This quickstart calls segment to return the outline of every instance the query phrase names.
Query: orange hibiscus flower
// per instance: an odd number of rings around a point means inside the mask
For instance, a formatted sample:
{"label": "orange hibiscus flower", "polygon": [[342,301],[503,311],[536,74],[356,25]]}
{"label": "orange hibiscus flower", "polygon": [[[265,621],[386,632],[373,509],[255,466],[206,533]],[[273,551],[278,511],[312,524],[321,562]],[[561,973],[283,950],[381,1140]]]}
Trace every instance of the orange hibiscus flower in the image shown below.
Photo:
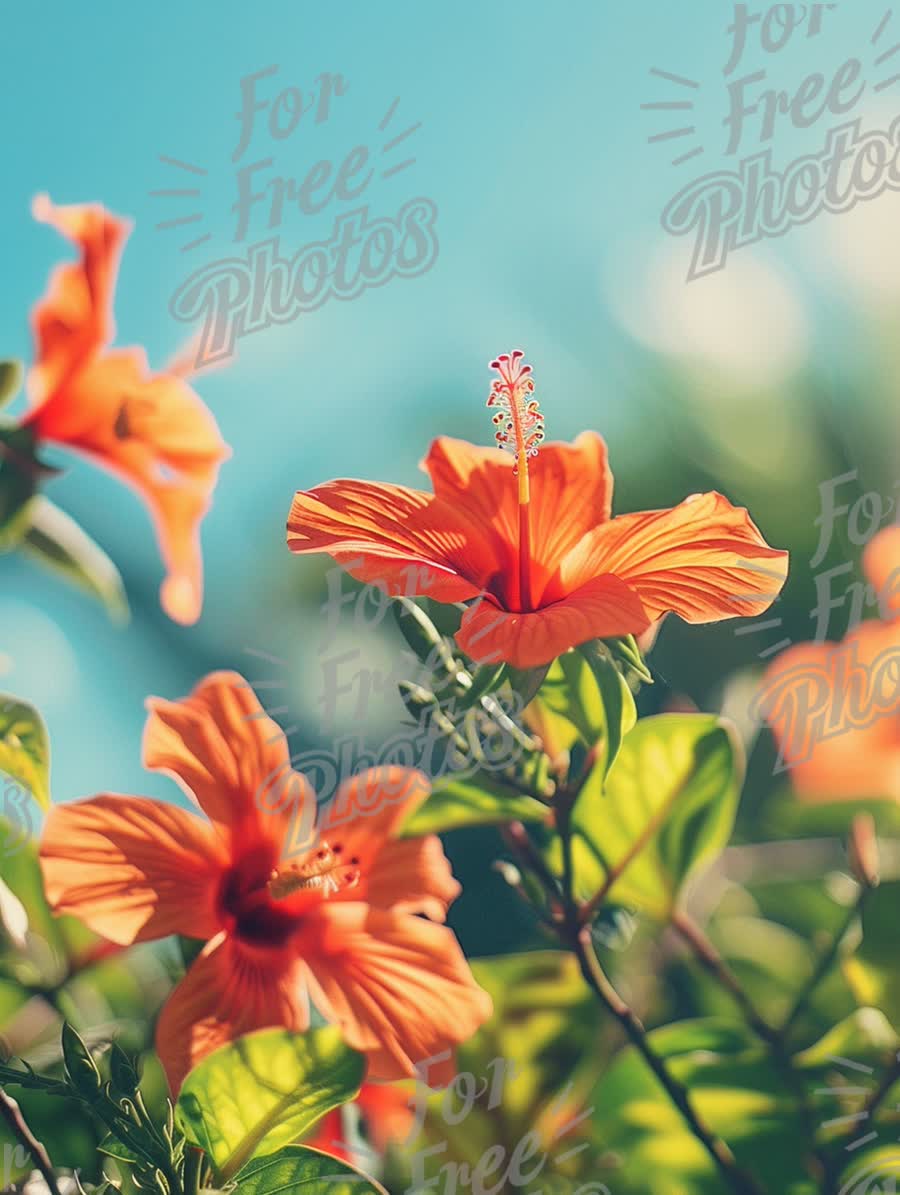
{"label": "orange hibiscus flower", "polygon": [[691,496],[674,509],[611,517],[612,483],[604,441],[596,433],[582,433],[573,444],[541,444],[544,430],[529,369],[517,351],[491,363],[499,374],[487,403],[496,409],[498,448],[483,448],[443,436],[434,442],[423,464],[432,482],[434,494],[390,484],[339,479],[295,495],[287,523],[287,544],[294,553],[327,552],[357,579],[382,585],[392,594],[424,594],[446,603],[479,598],[466,612],[456,638],[461,648],[477,661],[505,661],[521,669],[546,664],[571,647],[594,638],[640,633],[670,611],[693,623],[760,614],[772,603],[787,575],[787,553],[768,547],[747,513],[716,493]]}
{"label": "orange hibiscus flower", "polygon": [[[468,1038],[491,1013],[491,1000],[476,984],[452,931],[439,924],[459,890],[437,836],[397,839],[397,825],[429,792],[421,772],[397,768],[372,769],[343,782],[331,803],[318,813],[315,841],[285,859],[317,798],[304,777],[292,771],[284,733],[262,711],[249,685],[236,673],[216,673],[206,678],[188,698],[174,702],[151,698],[144,742],[144,766],[174,776],[207,817],[145,798],[107,794],[52,809],[39,847],[45,888],[52,909],[80,917],[91,929],[117,943],[130,944],[175,933],[206,940],[205,947],[165,1005],[157,1026],[157,1049],[174,1092],[192,1066],[219,1045],[253,1029],[277,1025],[300,1031],[308,1026],[310,998],[325,1017],[339,1024],[349,1045],[368,1054],[369,1077],[391,1079],[414,1075],[415,1064]],[[450,1060],[439,1081],[453,1077]]]}
{"label": "orange hibiscus flower", "polygon": [[53,273],[47,293],[31,314],[37,357],[28,377],[28,391],[34,407],[24,421],[38,443],[52,441],[84,453],[131,484],[147,502],[155,523],[168,574],[161,591],[162,606],[171,618],[186,625],[197,621],[202,607],[202,563],[198,527],[208,508],[220,465],[230,454],[208,409],[183,379],[181,370],[151,374],[143,348],[110,349],[115,332],[112,307],[120,255],[131,226],[97,205],[55,207],[46,196],[39,196],[33,204],[34,217],[52,225],[78,246],[80,261],[59,266]]}
{"label": "orange hibiscus flower", "polygon": [[864,573],[879,599],[882,620],[864,621],[839,642],[803,643],[785,650],[770,666],[756,704],[760,715],[770,725],[779,748],[780,764],[789,769],[796,792],[811,800],[891,797],[900,802],[900,527],[888,527],[868,544],[863,556]]}

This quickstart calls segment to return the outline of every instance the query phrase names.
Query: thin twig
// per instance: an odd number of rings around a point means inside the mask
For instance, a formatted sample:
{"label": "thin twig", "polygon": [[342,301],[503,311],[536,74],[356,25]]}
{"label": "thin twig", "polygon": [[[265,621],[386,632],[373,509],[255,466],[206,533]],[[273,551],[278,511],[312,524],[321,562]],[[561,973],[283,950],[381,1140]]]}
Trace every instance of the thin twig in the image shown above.
{"label": "thin twig", "polygon": [[605,975],[593,945],[590,925],[582,923],[582,912],[573,894],[574,869],[572,854],[571,820],[572,802],[563,802],[557,813],[557,823],[562,843],[565,911],[565,924],[559,927],[562,940],[575,952],[583,977],[605,1007],[616,1019],[658,1080],[696,1138],[707,1151],[729,1188],[737,1195],[764,1195],[755,1179],[740,1168],[729,1146],[706,1126],[695,1109],[686,1088],[670,1072],[664,1061],[651,1046],[645,1028],[635,1013],[622,999]]}
{"label": "thin twig", "polygon": [[606,1008],[619,1022],[629,1039],[644,1059],[684,1119],[693,1134],[709,1154],[729,1188],[739,1195],[762,1195],[761,1189],[754,1178],[740,1168],[729,1146],[703,1123],[693,1106],[687,1090],[669,1071],[663,1060],[650,1045],[644,1026],[611,985],[601,967],[593,948],[589,927],[585,926],[578,930],[573,944],[584,978]]}
{"label": "thin twig", "polygon": [[827,949],[822,953],[811,975],[797,997],[779,1032],[782,1039],[786,1040],[791,1029],[807,1004],[815,990],[829,972],[835,961],[844,940],[861,913],[870,888],[860,885],[859,894],[838,932],[832,938]]}
{"label": "thin twig", "polygon": [[697,961],[734,1000],[749,1027],[769,1048],[775,1065],[795,1099],[804,1134],[808,1142],[808,1163],[813,1180],[823,1184],[824,1195],[831,1195],[834,1188],[834,1181],[827,1155],[819,1149],[816,1140],[816,1124],[802,1077],[797,1074],[791,1055],[781,1031],[768,1023],[758,1011],[735,975],[702,929],[684,912],[676,912],[672,918],[672,926],[691,948]]}
{"label": "thin twig", "polygon": [[18,1102],[0,1086],[0,1113],[11,1129],[14,1135],[32,1157],[44,1178],[51,1195],[61,1195],[49,1156],[43,1144],[36,1139],[24,1119]]}

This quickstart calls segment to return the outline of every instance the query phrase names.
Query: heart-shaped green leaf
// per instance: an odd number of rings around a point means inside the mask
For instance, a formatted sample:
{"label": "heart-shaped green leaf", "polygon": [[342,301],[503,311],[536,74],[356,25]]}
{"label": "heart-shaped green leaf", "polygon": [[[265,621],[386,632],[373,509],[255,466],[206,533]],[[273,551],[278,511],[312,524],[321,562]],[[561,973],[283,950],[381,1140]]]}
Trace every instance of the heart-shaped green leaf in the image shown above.
{"label": "heart-shaped green leaf", "polygon": [[268,1157],[254,1159],[237,1174],[234,1195],[284,1195],[288,1192],[301,1192],[305,1195],[388,1195],[382,1186],[346,1164],[318,1151],[298,1146],[290,1146]]}
{"label": "heart-shaped green leaf", "polygon": [[186,1137],[210,1156],[224,1182],[232,1178],[252,1158],[272,1153],[301,1136],[324,1114],[357,1095],[364,1071],[364,1058],[344,1044],[338,1028],[330,1026],[300,1034],[274,1028],[249,1034],[211,1053],[186,1077],[176,1108]]}
{"label": "heart-shaped green leaf", "polygon": [[725,847],[732,829],[743,773],[740,745],[728,724],[709,714],[671,714],[642,719],[625,738],[604,785],[602,762],[595,767],[576,803],[573,815],[573,846],[577,895],[584,900],[599,890],[614,903],[632,906],[660,920],[670,916],[685,878],[699,862]]}
{"label": "heart-shaped green leaf", "polygon": [[39,805],[46,810],[50,803],[49,777],[50,751],[46,727],[40,714],[33,706],[10,695],[0,694],[0,770],[30,791]]}

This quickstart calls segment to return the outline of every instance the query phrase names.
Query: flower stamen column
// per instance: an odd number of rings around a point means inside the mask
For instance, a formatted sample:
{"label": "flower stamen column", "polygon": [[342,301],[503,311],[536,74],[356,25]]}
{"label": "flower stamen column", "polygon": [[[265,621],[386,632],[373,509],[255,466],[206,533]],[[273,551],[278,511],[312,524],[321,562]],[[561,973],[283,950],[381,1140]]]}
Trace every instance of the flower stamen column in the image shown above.
{"label": "flower stamen column", "polygon": [[531,553],[529,457],[535,457],[544,438],[544,416],[540,413],[538,400],[531,397],[535,389],[531,366],[524,363],[522,350],[515,350],[510,354],[501,354],[489,366],[501,375],[493,381],[487,405],[498,408],[492,419],[497,428],[495,435],[498,445],[511,451],[515,456],[514,474],[518,482],[518,581],[520,610],[533,611],[530,579]]}

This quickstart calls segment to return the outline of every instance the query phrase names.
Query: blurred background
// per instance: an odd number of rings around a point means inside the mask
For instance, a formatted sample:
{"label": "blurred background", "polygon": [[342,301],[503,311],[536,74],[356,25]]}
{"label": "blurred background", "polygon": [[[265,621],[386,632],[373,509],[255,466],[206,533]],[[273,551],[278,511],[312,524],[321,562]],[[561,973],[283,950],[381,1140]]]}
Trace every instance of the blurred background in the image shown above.
{"label": "blurred background", "polygon": [[[207,584],[202,621],[186,630],[168,621],[157,604],[162,568],[145,508],[110,477],[59,451],[50,458],[67,470],[47,491],[97,539],[121,569],[133,612],[128,628],[116,627],[97,604],[16,555],[0,560],[0,688],[37,703],[50,726],[56,802],[107,790],[182,800],[174,785],[141,770],[140,739],[147,695],[182,696],[210,669],[233,666],[255,683],[274,682],[295,753],[356,730],[359,692],[343,696],[329,728],[320,701],[329,658],[360,647],[359,667],[387,673],[398,644],[387,623],[361,634],[347,606],[334,640],[323,642],[327,562],[290,556],[283,529],[293,491],[342,475],[420,484],[417,463],[436,434],[490,443],[487,361],[498,352],[521,346],[533,366],[549,439],[569,439],[588,426],[606,436],[616,480],[615,512],[673,505],[692,492],[715,488],[749,509],[770,544],[791,550],[790,582],[770,616],[782,624],[739,636],[733,623],[698,629],[668,619],[650,659],[657,683],[641,696],[645,712],[690,703],[734,717],[753,755],[738,831],[743,843],[842,834],[849,815],[839,809],[799,809],[747,714],[769,647],[814,634],[815,573],[860,557],[842,521],[825,559],[813,569],[822,483],[857,470],[839,494],[848,503],[868,492],[894,498],[900,475],[897,326],[900,322],[900,195],[889,192],[729,254],[724,270],[687,282],[693,237],[671,238],[659,222],[668,200],[695,178],[771,147],[776,165],[822,149],[833,114],[799,131],[782,115],[764,142],[757,112],[739,154],[725,155],[729,81],[764,68],[767,85],[793,94],[812,71],[830,81],[849,55],[860,57],[867,88],[848,118],[885,130],[900,110],[900,79],[888,85],[899,23],[873,40],[887,13],[883,0],[844,0],[824,13],[818,34],[800,26],[777,53],[765,51],[753,26],[742,63],[726,78],[734,10],[716,1],[631,3],[391,5],[273,3],[254,9],[226,0],[218,5],[159,3],[149,15],[101,1],[85,12],[59,3],[5,11],[7,52],[0,75],[6,164],[0,202],[6,264],[0,294],[1,355],[31,359],[28,312],[69,247],[29,215],[32,196],[46,190],[57,203],[98,200],[136,223],[123,260],[116,303],[119,344],[144,344],[153,367],[162,367],[198,329],[174,319],[169,302],[191,272],[278,234],[283,257],[330,235],[337,215],[367,203],[370,218],[393,216],[409,198],[428,197],[438,208],[435,266],[240,339],[234,358],[194,379],[232,449],[202,531]],[[414,165],[372,181],[361,200],[332,200],[312,216],[287,203],[280,226],[270,227],[264,202],[254,206],[245,240],[234,240],[238,167],[272,157],[253,184],[279,176],[301,179],[322,158],[338,163],[358,144],[387,164],[414,157]],[[446,844],[465,889],[451,916],[469,955],[502,953],[535,942],[534,928],[487,866],[498,847],[490,835],[452,835]],[[250,145],[236,163],[242,79],[277,64],[277,72],[256,82],[260,101],[292,86],[309,96],[323,72],[340,73],[347,87],[324,122],[306,113],[289,136],[273,137],[260,110]],[[805,949],[819,913],[800,901],[780,917],[782,958]],[[390,693],[367,704],[367,739],[374,745],[397,728],[404,710]],[[755,867],[777,880],[780,855],[754,855]],[[802,863],[818,886],[832,854]],[[842,636],[847,609],[834,611],[829,637]],[[401,151],[384,149],[389,138],[414,126]],[[182,186],[201,191],[189,199],[151,193]],[[690,97],[692,111],[645,108]],[[674,167],[671,161],[702,142],[705,152]],[[672,986],[669,1005],[701,999]],[[684,123],[692,136],[658,138]]]}

